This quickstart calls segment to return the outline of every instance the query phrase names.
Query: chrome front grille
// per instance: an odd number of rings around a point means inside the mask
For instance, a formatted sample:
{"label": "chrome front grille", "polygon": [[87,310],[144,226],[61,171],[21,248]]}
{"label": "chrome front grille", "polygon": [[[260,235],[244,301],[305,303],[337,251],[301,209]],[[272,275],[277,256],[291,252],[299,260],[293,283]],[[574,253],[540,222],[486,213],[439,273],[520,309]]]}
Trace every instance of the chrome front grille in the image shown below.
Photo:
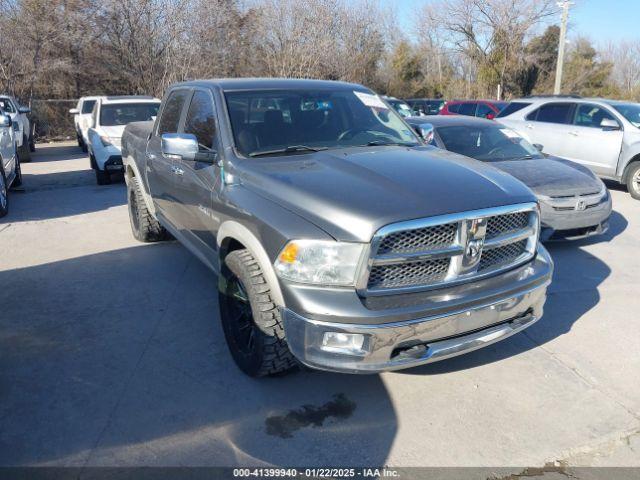
{"label": "chrome front grille", "polygon": [[453,243],[457,232],[457,227],[455,223],[450,224],[436,225],[418,229],[395,232],[388,235],[382,240],[378,249],[378,253],[405,253],[437,248],[445,247]]}
{"label": "chrome front grille", "polygon": [[522,255],[526,250],[527,240],[522,240],[520,241],[491,249],[483,250],[478,268],[478,273],[498,265],[506,265],[510,264]]}
{"label": "chrome front grille", "polygon": [[578,195],[568,195],[548,197],[544,202],[550,205],[555,211],[566,212],[581,211],[597,207],[599,206],[607,200],[607,190],[605,187],[601,192],[589,193]]}
{"label": "chrome front grille", "polygon": [[372,269],[369,278],[369,288],[387,288],[402,287],[410,285],[439,282],[444,280],[448,272],[450,259],[446,258],[388,265],[375,265]]}
{"label": "chrome front grille", "polygon": [[500,215],[489,218],[487,222],[486,239],[494,238],[500,235],[520,230],[526,228],[529,222],[529,212],[516,212],[516,213]]}
{"label": "chrome front grille", "polygon": [[391,293],[442,287],[497,273],[530,260],[536,252],[539,228],[539,217],[537,204],[528,204],[494,208],[398,223],[384,227],[375,236],[372,242],[369,261],[358,285],[360,291],[365,295],[383,295]]}

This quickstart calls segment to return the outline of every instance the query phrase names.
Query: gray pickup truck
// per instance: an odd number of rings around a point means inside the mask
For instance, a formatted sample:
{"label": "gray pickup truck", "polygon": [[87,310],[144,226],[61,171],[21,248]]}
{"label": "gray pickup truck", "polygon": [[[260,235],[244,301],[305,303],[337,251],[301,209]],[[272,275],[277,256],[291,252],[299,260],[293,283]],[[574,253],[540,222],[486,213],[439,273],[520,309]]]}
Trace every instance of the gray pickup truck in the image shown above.
{"label": "gray pickup truck", "polygon": [[254,79],[191,81],[174,85],[166,92],[156,122],[131,123],[124,131],[122,150],[133,236],[142,241],[157,241],[173,236],[218,274],[218,293],[221,322],[230,351],[240,369],[251,376],[277,374],[301,363],[314,368],[345,372],[366,373],[405,368],[455,356],[494,343],[530,326],[541,317],[554,264],[539,242],[539,211],[534,194],[515,178],[486,164],[425,145],[395,111],[371,91],[357,84],[310,80]]}

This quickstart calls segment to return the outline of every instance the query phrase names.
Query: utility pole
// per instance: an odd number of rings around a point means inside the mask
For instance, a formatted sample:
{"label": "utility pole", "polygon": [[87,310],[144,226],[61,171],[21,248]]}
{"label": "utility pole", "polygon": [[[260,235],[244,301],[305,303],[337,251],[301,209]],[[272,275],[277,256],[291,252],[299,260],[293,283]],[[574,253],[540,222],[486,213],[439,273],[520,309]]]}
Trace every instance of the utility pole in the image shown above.
{"label": "utility pole", "polygon": [[560,34],[558,52],[557,65],[554,90],[554,94],[557,95],[561,93],[561,89],[563,70],[565,46],[566,42],[566,35],[569,12],[569,10],[571,3],[569,0],[564,0],[557,3],[557,4],[562,10],[562,16]]}

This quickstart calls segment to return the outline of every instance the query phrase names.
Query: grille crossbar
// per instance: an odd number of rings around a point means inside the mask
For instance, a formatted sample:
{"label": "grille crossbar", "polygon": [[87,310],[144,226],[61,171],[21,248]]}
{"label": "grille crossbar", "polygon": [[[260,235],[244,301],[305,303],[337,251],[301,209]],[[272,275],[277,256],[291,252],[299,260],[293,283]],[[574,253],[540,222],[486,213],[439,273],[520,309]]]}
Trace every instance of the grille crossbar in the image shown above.
{"label": "grille crossbar", "polygon": [[360,286],[365,295],[385,294],[440,287],[496,273],[523,263],[533,257],[537,244],[539,225],[539,216],[536,204],[526,204],[478,211],[400,223],[385,227],[376,234],[371,246],[371,256]]}

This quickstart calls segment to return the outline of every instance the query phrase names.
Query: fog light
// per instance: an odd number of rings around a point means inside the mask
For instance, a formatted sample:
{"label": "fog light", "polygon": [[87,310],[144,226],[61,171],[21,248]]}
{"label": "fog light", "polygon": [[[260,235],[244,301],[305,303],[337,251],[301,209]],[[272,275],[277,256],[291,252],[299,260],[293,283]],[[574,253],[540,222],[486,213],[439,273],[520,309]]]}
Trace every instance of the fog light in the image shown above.
{"label": "fog light", "polygon": [[363,356],[368,352],[364,349],[365,337],[363,334],[353,334],[338,332],[325,332],[323,337],[322,346],[322,350],[330,352]]}

